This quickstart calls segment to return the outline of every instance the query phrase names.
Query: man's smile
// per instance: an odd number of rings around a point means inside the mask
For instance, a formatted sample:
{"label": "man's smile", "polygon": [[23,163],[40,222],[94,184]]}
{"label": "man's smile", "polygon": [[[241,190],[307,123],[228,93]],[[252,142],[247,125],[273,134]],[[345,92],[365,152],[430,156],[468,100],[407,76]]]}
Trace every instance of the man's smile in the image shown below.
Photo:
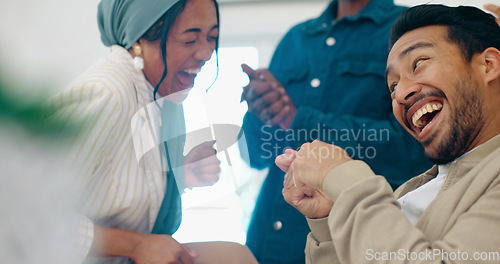
{"label": "man's smile", "polygon": [[443,106],[441,103],[437,102],[438,103],[428,103],[426,104],[414,113],[412,117],[412,124],[416,127],[422,129],[428,124],[437,113],[441,110]]}
{"label": "man's smile", "polygon": [[430,134],[430,129],[435,122],[439,116],[443,108],[443,101],[436,99],[426,100],[421,100],[420,102],[416,102],[413,106],[408,109],[406,116],[406,124],[410,126],[411,129],[417,133],[420,140]]}

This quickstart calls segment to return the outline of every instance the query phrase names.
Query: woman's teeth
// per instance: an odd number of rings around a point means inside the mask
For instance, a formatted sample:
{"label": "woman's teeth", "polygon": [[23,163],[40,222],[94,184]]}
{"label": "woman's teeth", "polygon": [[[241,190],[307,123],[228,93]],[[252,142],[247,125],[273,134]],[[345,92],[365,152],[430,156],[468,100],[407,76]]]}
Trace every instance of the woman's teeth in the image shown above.
{"label": "woman's teeth", "polygon": [[189,74],[193,74],[195,75],[199,73],[201,69],[187,69],[183,71]]}
{"label": "woman's teeth", "polygon": [[431,104],[427,104],[425,105],[417,111],[416,111],[412,117],[412,121],[414,126],[418,128],[422,128],[426,125],[427,125],[430,120],[428,119],[422,119],[422,117],[426,114],[432,113],[432,112],[441,110],[443,106],[441,103],[435,103]]}

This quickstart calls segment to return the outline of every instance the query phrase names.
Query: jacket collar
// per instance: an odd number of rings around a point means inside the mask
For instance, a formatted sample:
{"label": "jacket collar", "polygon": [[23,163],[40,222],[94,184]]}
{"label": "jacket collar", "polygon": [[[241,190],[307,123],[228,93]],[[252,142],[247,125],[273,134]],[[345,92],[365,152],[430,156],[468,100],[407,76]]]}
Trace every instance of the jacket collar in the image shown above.
{"label": "jacket collar", "polygon": [[480,162],[486,157],[494,151],[500,148],[500,134],[482,144],[475,149],[464,157],[459,160],[455,161],[450,168],[449,175],[454,175],[454,177],[447,177],[443,186],[442,190],[446,189],[454,184],[470,171]]}
{"label": "jacket collar", "polygon": [[[371,0],[359,13],[353,16],[347,16],[338,21],[346,20],[349,21],[357,21],[363,19],[368,19],[372,20],[372,21],[380,26],[387,17],[387,16],[391,14],[390,10],[392,10],[395,6],[392,0]],[[307,34],[315,34],[319,33],[324,32],[336,21],[335,16],[337,12],[338,4],[338,0],[333,0],[329,5],[323,13],[317,18],[307,21],[303,27],[303,31]]]}
{"label": "jacket collar", "polygon": [[[447,189],[458,181],[470,171],[481,161],[495,150],[500,148],[500,134],[499,134],[476,148],[466,156],[458,160],[454,161],[449,170],[448,175],[453,175],[453,177],[447,177],[443,185],[442,190]],[[411,179],[395,192],[395,197],[399,198],[408,192],[415,189],[429,181],[437,176],[438,171],[437,164],[431,168],[431,169],[420,175]]]}

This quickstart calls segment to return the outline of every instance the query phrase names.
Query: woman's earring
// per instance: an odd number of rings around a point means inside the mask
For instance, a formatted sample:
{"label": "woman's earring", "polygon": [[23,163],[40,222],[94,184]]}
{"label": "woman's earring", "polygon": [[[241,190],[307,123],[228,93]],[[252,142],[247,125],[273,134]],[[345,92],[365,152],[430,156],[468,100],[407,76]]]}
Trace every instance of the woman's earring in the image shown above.
{"label": "woman's earring", "polygon": [[144,61],[142,57],[139,57],[142,55],[142,51],[140,46],[138,45],[134,45],[133,49],[136,56],[134,58],[134,67],[139,70],[142,70],[144,67]]}

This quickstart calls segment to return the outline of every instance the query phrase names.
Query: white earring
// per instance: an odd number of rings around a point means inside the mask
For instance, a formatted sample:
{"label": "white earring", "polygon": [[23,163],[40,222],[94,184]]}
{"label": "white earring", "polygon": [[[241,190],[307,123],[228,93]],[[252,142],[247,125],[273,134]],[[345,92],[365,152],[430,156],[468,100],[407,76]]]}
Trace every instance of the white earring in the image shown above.
{"label": "white earring", "polygon": [[144,61],[142,57],[140,57],[142,53],[141,47],[138,45],[134,45],[133,48],[134,52],[136,56],[134,58],[134,67],[139,70],[142,70],[144,67]]}
{"label": "white earring", "polygon": [[136,56],[135,58],[134,56],[134,67],[139,70],[142,70],[144,67],[144,60],[140,57]]}

